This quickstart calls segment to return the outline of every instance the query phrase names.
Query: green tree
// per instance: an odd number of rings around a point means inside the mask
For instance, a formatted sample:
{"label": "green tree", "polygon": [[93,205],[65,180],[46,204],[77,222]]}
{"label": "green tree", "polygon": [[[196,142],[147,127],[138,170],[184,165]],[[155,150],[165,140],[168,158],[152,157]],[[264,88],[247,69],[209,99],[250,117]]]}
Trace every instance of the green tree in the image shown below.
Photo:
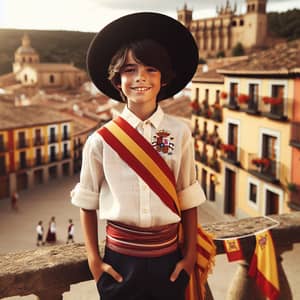
{"label": "green tree", "polygon": [[243,45],[239,42],[240,43],[237,43],[235,47],[232,50],[232,56],[241,56],[245,54],[245,53]]}

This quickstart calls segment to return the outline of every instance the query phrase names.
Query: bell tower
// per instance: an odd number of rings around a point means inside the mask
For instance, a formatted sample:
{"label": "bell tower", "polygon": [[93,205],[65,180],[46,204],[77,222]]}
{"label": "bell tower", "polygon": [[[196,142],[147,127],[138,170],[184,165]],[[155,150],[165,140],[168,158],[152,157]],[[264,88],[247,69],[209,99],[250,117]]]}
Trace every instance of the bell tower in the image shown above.
{"label": "bell tower", "polygon": [[183,9],[177,10],[177,17],[178,21],[182,23],[183,25],[189,29],[190,29],[190,25],[192,21],[192,15],[193,11],[188,9],[187,6],[187,5],[185,2]]}
{"label": "bell tower", "polygon": [[252,45],[263,46],[265,43],[267,36],[267,21],[266,6],[267,0],[246,0],[247,9],[245,16],[245,25],[247,37],[247,42],[250,44],[244,46],[248,47]]}

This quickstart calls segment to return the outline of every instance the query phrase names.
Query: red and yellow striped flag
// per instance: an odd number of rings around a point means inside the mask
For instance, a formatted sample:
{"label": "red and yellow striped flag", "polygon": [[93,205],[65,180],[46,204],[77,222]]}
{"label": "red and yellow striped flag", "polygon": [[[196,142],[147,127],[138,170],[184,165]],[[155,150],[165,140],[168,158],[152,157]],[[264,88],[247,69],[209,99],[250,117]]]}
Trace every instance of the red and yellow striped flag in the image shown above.
{"label": "red and yellow striped flag", "polygon": [[277,265],[276,257],[272,237],[269,231],[267,231],[260,233],[256,234],[256,246],[255,250],[249,269],[249,275],[255,279],[257,286],[261,289],[265,296],[272,300],[278,299],[279,295],[279,285]]}
{"label": "red and yellow striped flag", "polygon": [[226,239],[228,240],[224,240],[224,246],[227,256],[229,262],[240,260],[244,260],[244,256],[240,245],[240,241],[237,239]]}

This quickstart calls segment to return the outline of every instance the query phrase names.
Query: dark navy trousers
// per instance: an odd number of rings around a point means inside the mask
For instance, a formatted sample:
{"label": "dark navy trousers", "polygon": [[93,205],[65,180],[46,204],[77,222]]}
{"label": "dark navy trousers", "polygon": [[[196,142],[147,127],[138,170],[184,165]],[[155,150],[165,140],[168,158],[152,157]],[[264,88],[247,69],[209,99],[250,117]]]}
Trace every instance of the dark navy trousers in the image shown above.
{"label": "dark navy trousers", "polygon": [[179,250],[163,256],[155,258],[142,258],[129,256],[117,253],[107,248],[106,247],[103,261],[111,265],[118,272],[122,275],[123,281],[120,283],[116,281],[108,274],[104,272],[101,276],[97,283],[98,292],[101,300],[185,300],[185,289],[189,281],[189,276],[183,269],[175,282],[171,282],[169,278],[173,271],[177,262],[182,258],[181,254]]}

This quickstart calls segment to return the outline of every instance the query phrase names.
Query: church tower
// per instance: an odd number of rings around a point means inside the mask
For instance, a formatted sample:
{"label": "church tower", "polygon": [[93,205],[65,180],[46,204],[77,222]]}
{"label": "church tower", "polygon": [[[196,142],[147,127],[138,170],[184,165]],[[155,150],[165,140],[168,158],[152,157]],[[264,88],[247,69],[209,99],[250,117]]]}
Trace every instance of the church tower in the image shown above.
{"label": "church tower", "polygon": [[192,14],[193,12],[187,8],[187,4],[185,2],[183,9],[179,10],[177,10],[177,17],[178,21],[182,23],[183,25],[189,29],[192,21]]}
{"label": "church tower", "polygon": [[247,28],[247,42],[250,43],[243,46],[249,47],[252,45],[260,46],[264,45],[265,41],[267,37],[267,23],[266,4],[267,0],[246,0],[247,9],[245,16],[245,28]]}
{"label": "church tower", "polygon": [[15,73],[19,71],[24,64],[32,64],[39,63],[40,61],[39,55],[34,48],[31,47],[31,42],[29,37],[26,33],[22,38],[22,43],[20,47],[15,51],[15,60],[13,64],[13,72]]}

